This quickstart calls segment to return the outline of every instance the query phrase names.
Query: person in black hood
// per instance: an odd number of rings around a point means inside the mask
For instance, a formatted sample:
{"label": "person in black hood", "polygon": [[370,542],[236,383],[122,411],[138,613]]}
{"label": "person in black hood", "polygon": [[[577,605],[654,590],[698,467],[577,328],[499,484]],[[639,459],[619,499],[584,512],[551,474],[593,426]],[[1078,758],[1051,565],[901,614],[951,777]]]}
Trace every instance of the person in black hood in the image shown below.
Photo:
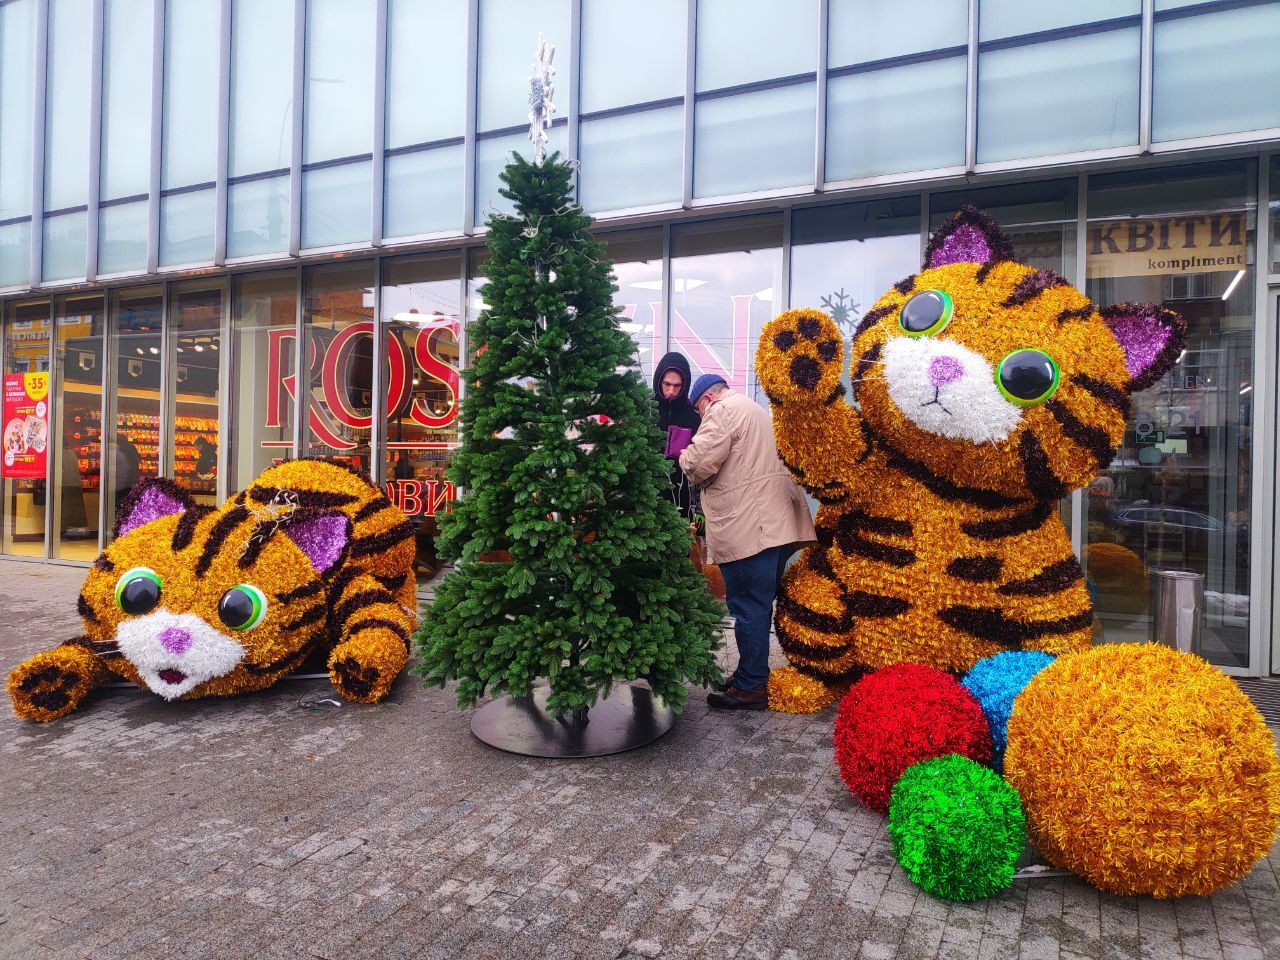
{"label": "person in black hood", "polygon": [[695,511],[695,499],[692,486],[679,467],[678,456],[696,433],[702,420],[688,400],[692,372],[687,359],[676,351],[663,356],[656,366],[653,384],[659,415],[658,424],[665,437],[665,454],[672,462],[670,489],[662,492],[664,496],[673,502],[687,519],[694,520]]}

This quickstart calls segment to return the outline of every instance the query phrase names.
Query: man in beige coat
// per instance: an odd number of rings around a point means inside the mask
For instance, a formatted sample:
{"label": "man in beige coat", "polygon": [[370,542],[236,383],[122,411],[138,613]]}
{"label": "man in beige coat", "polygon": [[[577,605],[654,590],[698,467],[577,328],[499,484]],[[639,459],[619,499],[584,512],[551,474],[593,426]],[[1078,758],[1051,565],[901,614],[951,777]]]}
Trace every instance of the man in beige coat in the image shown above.
{"label": "man in beige coat", "polygon": [[730,390],[720,376],[705,373],[694,384],[689,397],[703,421],[691,444],[679,456],[680,467],[691,481],[700,485],[710,561],[719,565],[725,579],[728,609],[734,617],[739,662],[724,691],[708,696],[709,705],[721,709],[766,709],[769,645],[774,600],[787,560],[797,545],[814,541],[815,533],[807,502],[779,458],[769,413],[750,399]]}

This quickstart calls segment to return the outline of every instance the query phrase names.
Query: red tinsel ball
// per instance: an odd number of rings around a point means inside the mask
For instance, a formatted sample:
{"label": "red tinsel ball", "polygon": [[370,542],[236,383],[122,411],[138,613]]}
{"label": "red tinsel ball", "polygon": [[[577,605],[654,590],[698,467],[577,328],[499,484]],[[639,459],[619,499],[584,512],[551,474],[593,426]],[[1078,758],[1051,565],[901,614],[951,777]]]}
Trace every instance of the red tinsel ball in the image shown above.
{"label": "red tinsel ball", "polygon": [[888,810],[892,789],[902,774],[915,763],[950,754],[960,754],[987,766],[992,757],[992,737],[979,702],[959,681],[939,669],[907,662],[883,668],[862,678],[851,687],[840,702],[834,726],[835,755],[842,777],[851,792],[866,806],[883,814]]}

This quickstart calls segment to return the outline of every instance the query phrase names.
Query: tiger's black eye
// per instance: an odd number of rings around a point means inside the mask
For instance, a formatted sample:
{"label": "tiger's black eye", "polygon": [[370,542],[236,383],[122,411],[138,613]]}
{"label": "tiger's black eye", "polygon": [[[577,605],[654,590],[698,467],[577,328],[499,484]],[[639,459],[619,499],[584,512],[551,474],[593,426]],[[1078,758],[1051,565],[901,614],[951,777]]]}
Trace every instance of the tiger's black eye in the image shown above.
{"label": "tiger's black eye", "polygon": [[926,290],[914,295],[903,305],[900,315],[900,326],[908,335],[915,336],[931,335],[940,331],[949,323],[955,309],[951,297],[942,290]]}
{"label": "tiger's black eye", "polygon": [[227,591],[219,601],[218,614],[223,623],[235,630],[248,630],[258,625],[265,618],[267,607],[266,597],[260,589],[248,584],[242,584]]}
{"label": "tiger's black eye", "polygon": [[1057,390],[1060,374],[1057,365],[1049,355],[1039,350],[1023,349],[1009,354],[1000,362],[996,377],[998,386],[1004,396],[1013,403],[1024,406],[1034,405],[1045,401]]}
{"label": "tiger's black eye", "polygon": [[115,595],[116,602],[122,611],[130,615],[139,615],[147,612],[156,606],[160,599],[162,583],[160,578],[151,568],[139,567],[127,571],[116,584]]}

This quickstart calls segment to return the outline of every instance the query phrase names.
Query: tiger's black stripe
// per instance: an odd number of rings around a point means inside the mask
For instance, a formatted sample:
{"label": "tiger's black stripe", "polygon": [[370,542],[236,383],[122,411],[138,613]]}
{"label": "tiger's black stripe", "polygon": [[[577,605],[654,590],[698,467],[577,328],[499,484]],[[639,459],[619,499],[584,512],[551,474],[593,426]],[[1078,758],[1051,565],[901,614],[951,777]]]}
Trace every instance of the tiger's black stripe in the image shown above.
{"label": "tiger's black stripe", "polygon": [[65,645],[83,647],[100,656],[109,657],[115,655],[120,655],[118,643],[114,641],[96,641],[84,634],[66,641]]}
{"label": "tiger's black stripe", "polygon": [[363,556],[379,552],[390,548],[414,536],[414,528],[411,522],[406,519],[381,533],[359,538],[351,542],[351,557]]}
{"label": "tiger's black stripe", "polygon": [[852,628],[853,620],[848,610],[839,616],[821,613],[813,610],[784,594],[778,598],[777,609],[795,622],[817,632],[837,634],[845,633]]}
{"label": "tiger's black stripe", "polygon": [[870,426],[864,418],[859,418],[859,424],[862,435],[864,446],[862,451],[854,462],[859,465],[869,459],[874,450],[874,434]]}
{"label": "tiger's black stripe", "polygon": [[352,518],[353,524],[358,524],[393,505],[391,501],[383,495],[372,500],[359,510]]}
{"label": "tiger's black stripe", "polygon": [[1090,451],[1098,462],[1100,468],[1109,463],[1114,453],[1115,447],[1104,430],[1082,422],[1071,412],[1061,400],[1055,398],[1048,401],[1045,406],[1059,423],[1065,435],[1074,442]]}
{"label": "tiger's black stripe", "polygon": [[395,604],[395,599],[391,593],[379,587],[359,591],[342,601],[333,612],[333,619],[335,623],[342,624],[361,607],[384,603]]}
{"label": "tiger's black stripe", "polygon": [[901,294],[906,295],[911,292],[914,288],[917,276],[915,273],[893,284],[893,288]]}
{"label": "tiger's black stripe", "polygon": [[409,577],[409,573],[403,573],[395,576],[387,577],[374,574],[374,579],[387,589],[394,593],[398,591],[402,588]]}
{"label": "tiger's black stripe", "polygon": [[316,579],[294,590],[278,595],[277,600],[281,603],[287,604],[297,600],[312,596],[325,590],[325,584],[322,580]]}
{"label": "tiger's black stripe", "polygon": [[843,642],[830,647],[822,647],[811,645],[797,638],[778,621],[775,625],[775,630],[779,645],[784,652],[804,657],[811,660],[822,661],[838,659],[848,654],[848,644]]}
{"label": "tiger's black stripe", "polygon": [[861,384],[866,374],[878,360],[882,352],[883,342],[876,342],[859,358],[851,378],[854,399],[857,398]]}
{"label": "tiger's black stripe", "polygon": [[1005,309],[1025,304],[1036,298],[1049,289],[1056,287],[1069,285],[1065,279],[1051,270],[1036,270],[1021,279],[1010,294],[1002,304]]}
{"label": "tiger's black stripe", "polygon": [[990,541],[1009,537],[1038,529],[1055,511],[1055,503],[1042,502],[1008,517],[962,523],[961,530],[974,539]]}
{"label": "tiger's black stripe", "polygon": [[344,566],[337,577],[330,586],[329,598],[331,603],[336,603],[342,596],[349,585],[364,573],[356,566]]}
{"label": "tiger's black stripe", "polygon": [[196,577],[202,577],[208,570],[231,531],[250,517],[250,510],[240,505],[219,518],[210,531],[206,540],[201,554],[197,561],[194,571]]}
{"label": "tiger's black stripe", "polygon": [[853,333],[851,340],[856,341],[858,337],[873,326],[877,325],[884,317],[893,313],[896,307],[892,306],[883,306],[871,310],[866,313],[858,324]]}
{"label": "tiger's black stripe", "polygon": [[261,675],[293,668],[302,663],[328,634],[327,626],[315,632],[296,650],[276,660],[264,665],[260,665],[245,661],[241,664],[247,672],[256,675]]}
{"label": "tiger's black stripe", "polygon": [[[842,486],[839,493],[826,493],[810,488],[811,495],[820,503],[826,505],[835,505],[840,503],[845,500],[848,494]],[[833,485],[832,489],[836,489]]]}
{"label": "tiger's black stripe", "polygon": [[779,451],[778,455],[779,459],[788,470],[799,480],[803,480],[806,475],[803,469],[793,464]]}
{"label": "tiger's black stripe", "polygon": [[908,537],[913,534],[913,526],[909,521],[873,515],[858,509],[852,509],[842,515],[837,522],[837,529],[843,528],[888,536]]}
{"label": "tiger's black stripe", "polygon": [[327,616],[327,604],[322,602],[313,605],[294,620],[280,628],[285,631],[293,631],[309,624],[319,622]]}
{"label": "tiger's black stripe", "polygon": [[837,673],[830,673],[806,664],[796,663],[789,664],[800,673],[827,684],[841,684],[847,682],[853,682],[870,672],[870,668],[855,664]]}
{"label": "tiger's black stripe", "polygon": [[1041,500],[1055,500],[1065,496],[1071,488],[1054,474],[1048,457],[1035,435],[1029,429],[1023,431],[1019,445],[1019,454],[1022,461],[1028,488]]}
{"label": "tiger's black stripe", "polygon": [[283,492],[290,493],[297,498],[299,506],[314,509],[332,509],[345,506],[358,500],[358,496],[339,492],[308,490],[284,490],[272,487],[252,487],[247,492],[252,499],[261,503],[270,503]]}
{"label": "tiger's black stripe", "polygon": [[1091,305],[1083,307],[1074,309],[1065,309],[1059,313],[1056,319],[1060,325],[1074,319],[1087,320],[1095,313],[1095,308]]}
{"label": "tiger's black stripe", "polygon": [[912,607],[909,602],[900,598],[878,595],[859,590],[855,590],[848,595],[847,604],[850,613],[854,616],[858,616],[880,618],[898,616],[908,611]]}
{"label": "tiger's black stripe", "polygon": [[834,583],[841,583],[840,578],[831,565],[824,551],[814,549],[809,551],[807,555],[807,567],[821,577]]}
{"label": "tiger's black stripe", "polygon": [[83,593],[79,593],[77,600],[77,610],[79,614],[87,623],[92,624],[99,622],[99,618],[92,608],[89,604]]}
{"label": "tiger's black stripe", "polygon": [[815,525],[815,535],[817,540],[820,545],[826,548],[830,548],[834,543],[835,527],[817,522]]}
{"label": "tiger's black stripe", "polygon": [[981,265],[975,275],[975,282],[979,285],[983,285],[986,281],[991,271],[999,261],[993,259]]}
{"label": "tiger's black stripe", "polygon": [[172,551],[176,553],[185,549],[192,541],[199,521],[205,516],[208,511],[203,509],[188,509],[180,517],[175,529],[171,544]]}
{"label": "tiger's black stripe", "polygon": [[941,610],[937,616],[944,623],[979,639],[1011,647],[1017,647],[1045,636],[1063,635],[1090,626],[1093,618],[1092,610],[1088,609],[1072,615],[1049,621],[1022,621],[1010,618],[997,608],[957,605]]}
{"label": "tiger's black stripe", "polygon": [[348,626],[344,632],[351,637],[363,629],[384,628],[392,632],[404,642],[406,649],[410,647],[410,635],[408,630],[401,624],[386,618],[373,617],[363,619]]}
{"label": "tiger's black stripe", "polygon": [[844,554],[859,556],[898,567],[908,567],[918,559],[912,550],[880,543],[863,537],[851,530],[837,532],[837,541]]}
{"label": "tiger's black stripe", "polygon": [[843,399],[845,395],[845,389],[843,385],[837,383],[823,404],[829,406],[833,404],[839,399]]}
{"label": "tiger's black stripe", "polygon": [[1061,592],[1081,582],[1083,578],[1083,572],[1078,561],[1073,555],[1045,568],[1035,575],[1026,579],[1011,581],[1000,586],[996,589],[997,594],[1016,596],[1046,596]]}
{"label": "tiger's black stripe", "polygon": [[279,529],[279,523],[270,520],[257,523],[239,560],[239,568],[247,570],[255,564],[268,543]]}
{"label": "tiger's black stripe", "polygon": [[923,485],[931,492],[945,500],[964,503],[984,509],[998,509],[1017,505],[1025,502],[1025,500],[1008,496],[985,488],[961,486],[935,473],[926,465],[909,457],[892,446],[880,436],[871,430],[877,444],[886,454],[889,468],[895,469]]}
{"label": "tiger's black stripe", "polygon": [[951,561],[945,570],[948,574],[957,578],[971,582],[989,582],[998,579],[1004,563],[1000,557],[988,555],[986,556],[962,557]]}
{"label": "tiger's black stripe", "polygon": [[1124,390],[1104,381],[1099,380],[1082,373],[1072,375],[1072,382],[1082,387],[1096,398],[1119,411],[1127,418],[1130,404],[1128,395]]}
{"label": "tiger's black stripe", "polygon": [[783,401],[779,399],[770,391],[761,384],[761,388],[772,406],[780,407],[783,406]]}
{"label": "tiger's black stripe", "polygon": [[96,559],[93,565],[95,569],[105,572],[113,572],[115,568],[113,561],[103,552]]}

